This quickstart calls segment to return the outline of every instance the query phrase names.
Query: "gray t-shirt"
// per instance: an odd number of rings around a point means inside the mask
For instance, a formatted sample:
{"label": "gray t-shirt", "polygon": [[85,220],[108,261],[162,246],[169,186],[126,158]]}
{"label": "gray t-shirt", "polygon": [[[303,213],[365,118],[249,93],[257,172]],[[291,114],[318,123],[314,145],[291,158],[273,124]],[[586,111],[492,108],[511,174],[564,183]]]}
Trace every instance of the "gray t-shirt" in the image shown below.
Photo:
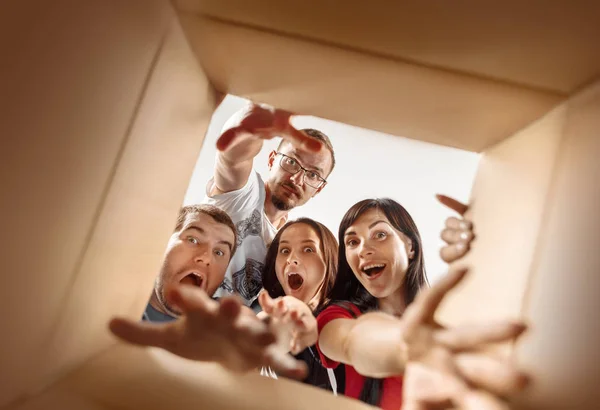
{"label": "gray t-shirt", "polygon": [[232,219],[237,229],[238,236],[237,249],[228,267],[224,280],[213,297],[221,297],[237,292],[242,298],[247,306],[251,306],[262,288],[262,275],[268,246],[272,241],[278,230],[273,226],[264,213],[264,205],[266,194],[264,182],[257,171],[252,171],[245,186],[237,190],[209,197],[214,185],[214,178],[209,181],[206,188],[206,196],[202,202],[216,206],[226,212]]}
{"label": "gray t-shirt", "polygon": [[169,322],[177,319],[172,316],[163,313],[159,311],[152,307],[150,303],[148,303],[146,309],[143,314],[142,319],[143,321],[154,322]]}

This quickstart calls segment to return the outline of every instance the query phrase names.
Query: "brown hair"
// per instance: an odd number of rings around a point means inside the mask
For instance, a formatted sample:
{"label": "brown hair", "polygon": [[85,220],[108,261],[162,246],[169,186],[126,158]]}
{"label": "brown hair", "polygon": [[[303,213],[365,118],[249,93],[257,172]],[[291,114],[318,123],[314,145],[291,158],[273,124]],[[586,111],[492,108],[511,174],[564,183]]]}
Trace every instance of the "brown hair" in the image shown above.
{"label": "brown hair", "polygon": [[339,234],[340,245],[339,250],[339,274],[335,286],[332,290],[331,300],[348,300],[356,304],[362,312],[377,309],[377,299],[370,295],[358,280],[350,267],[346,257],[346,247],[344,241],[345,232],[361,215],[370,209],[378,209],[384,214],[394,228],[408,237],[411,241],[415,256],[410,260],[404,285],[404,297],[407,305],[413,302],[420,289],[427,286],[427,277],[424,264],[424,259],[421,238],[417,227],[407,210],[394,200],[387,198],[363,200],[357,203],[348,210],[340,223]]}
{"label": "brown hair", "polygon": [[[322,142],[329,151],[330,151],[332,160],[332,165],[328,175],[332,172],[335,166],[335,156],[333,147],[330,140],[328,136],[322,132],[315,129],[309,128],[299,130],[303,132],[309,136]],[[277,150],[278,152],[286,140],[282,140],[278,146]]]}
{"label": "brown hair", "polygon": [[[387,198],[376,198],[361,201],[352,206],[346,213],[341,221],[338,234],[340,242],[339,251],[339,274],[330,294],[328,295],[331,303],[345,307],[348,301],[357,306],[361,313],[378,310],[378,299],[371,295],[359,281],[349,265],[346,255],[346,246],[344,239],[346,231],[362,214],[371,209],[378,209],[384,214],[394,228],[408,237],[411,241],[414,252],[414,256],[409,263],[404,284],[404,295],[407,306],[413,302],[421,288],[427,287],[427,277],[424,264],[424,259],[420,234],[414,221],[406,209],[394,200]],[[379,406],[381,398],[384,379],[366,378],[359,396],[359,400],[372,405]]]}
{"label": "brown hair", "polygon": [[237,248],[237,243],[238,239],[237,230],[232,220],[226,212],[215,206],[206,204],[196,204],[182,207],[179,212],[174,232],[179,231],[184,225],[188,215],[203,213],[211,217],[216,222],[228,226],[234,234],[234,241],[231,252],[232,257]]}
{"label": "brown hair", "polygon": [[309,218],[300,218],[296,220],[287,222],[278,232],[269,247],[265,262],[265,267],[262,274],[262,282],[264,288],[269,294],[273,298],[285,296],[284,290],[278,280],[275,268],[281,236],[286,229],[295,224],[302,223],[306,224],[313,228],[320,238],[320,248],[326,268],[324,281],[321,289],[316,310],[318,310],[328,302],[327,296],[331,291],[336,279],[338,267],[338,244],[334,235],[327,227],[320,223]]}

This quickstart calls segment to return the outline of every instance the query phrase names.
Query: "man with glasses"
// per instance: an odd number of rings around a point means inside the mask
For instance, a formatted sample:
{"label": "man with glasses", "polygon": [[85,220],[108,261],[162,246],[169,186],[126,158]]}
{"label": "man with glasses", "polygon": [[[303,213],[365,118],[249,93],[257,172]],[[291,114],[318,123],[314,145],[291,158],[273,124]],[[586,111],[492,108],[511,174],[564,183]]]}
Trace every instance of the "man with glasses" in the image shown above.
{"label": "man with glasses", "polygon": [[[281,226],[285,224],[290,210],[304,204],[323,189],[335,164],[334,152],[329,138],[320,131],[312,129],[297,130],[290,123],[291,113],[266,106],[252,104],[230,117],[217,143],[218,152],[215,164],[214,176],[207,184],[205,202],[220,208],[229,214],[238,229],[237,251],[230,263],[224,281],[213,296],[218,297],[237,292],[248,306],[252,305],[262,287],[261,275],[268,246]],[[283,138],[277,150],[270,153],[268,158],[269,174],[265,182],[253,168],[253,161],[262,149],[264,139]]]}

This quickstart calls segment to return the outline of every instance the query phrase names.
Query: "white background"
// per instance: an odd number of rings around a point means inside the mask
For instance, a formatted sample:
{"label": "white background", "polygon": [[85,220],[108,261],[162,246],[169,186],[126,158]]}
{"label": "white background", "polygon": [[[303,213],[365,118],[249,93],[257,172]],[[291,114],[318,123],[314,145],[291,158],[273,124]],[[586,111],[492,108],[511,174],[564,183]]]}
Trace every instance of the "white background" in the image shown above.
{"label": "white background", "polygon": [[[337,236],[337,230],[344,213],[355,203],[363,199],[373,197],[390,197],[402,204],[412,215],[422,236],[426,268],[431,283],[447,271],[446,264],[439,258],[439,250],[443,243],[439,237],[445,219],[454,214],[436,201],[435,193],[443,193],[464,202],[468,201],[479,158],[478,154],[380,133],[310,116],[293,117],[292,123],[298,128],[315,128],[328,135],[335,150],[336,166],[324,190],[303,206],[290,212],[290,220],[304,215],[322,222]],[[207,134],[184,200],[185,205],[199,202],[204,198],[206,183],[212,175],[216,152],[215,143],[226,120],[236,111],[246,104],[246,100],[228,95],[215,112]],[[254,167],[265,179],[268,174],[267,161],[269,152],[277,147],[279,139],[266,142],[261,153],[255,158]]]}

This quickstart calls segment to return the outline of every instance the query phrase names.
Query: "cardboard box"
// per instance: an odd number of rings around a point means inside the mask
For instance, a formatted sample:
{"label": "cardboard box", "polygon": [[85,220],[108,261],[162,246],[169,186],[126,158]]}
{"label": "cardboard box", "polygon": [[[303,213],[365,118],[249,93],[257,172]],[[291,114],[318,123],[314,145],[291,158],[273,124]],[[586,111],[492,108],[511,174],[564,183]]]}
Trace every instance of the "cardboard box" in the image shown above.
{"label": "cardboard box", "polygon": [[360,404],[303,386],[253,376],[235,377],[212,365],[193,364],[150,349],[142,350],[119,345],[107,332],[107,320],[114,315],[137,317],[147,301],[163,251],[213,111],[222,93],[231,93],[294,111],[407,137],[484,153],[473,191],[471,214],[479,235],[468,261],[475,273],[444,305],[442,317],[449,322],[524,316],[531,324],[530,332],[516,348],[516,359],[535,375],[536,384],[513,405],[518,409],[598,408],[598,325],[600,268],[599,165],[600,143],[600,57],[596,42],[600,35],[600,4],[585,1],[421,2],[219,0],[35,1],[6,2],[0,6],[2,68],[0,72],[1,190],[0,214],[5,283],[1,288],[2,330],[0,407],[9,409],[62,408],[287,408],[365,408]]}

